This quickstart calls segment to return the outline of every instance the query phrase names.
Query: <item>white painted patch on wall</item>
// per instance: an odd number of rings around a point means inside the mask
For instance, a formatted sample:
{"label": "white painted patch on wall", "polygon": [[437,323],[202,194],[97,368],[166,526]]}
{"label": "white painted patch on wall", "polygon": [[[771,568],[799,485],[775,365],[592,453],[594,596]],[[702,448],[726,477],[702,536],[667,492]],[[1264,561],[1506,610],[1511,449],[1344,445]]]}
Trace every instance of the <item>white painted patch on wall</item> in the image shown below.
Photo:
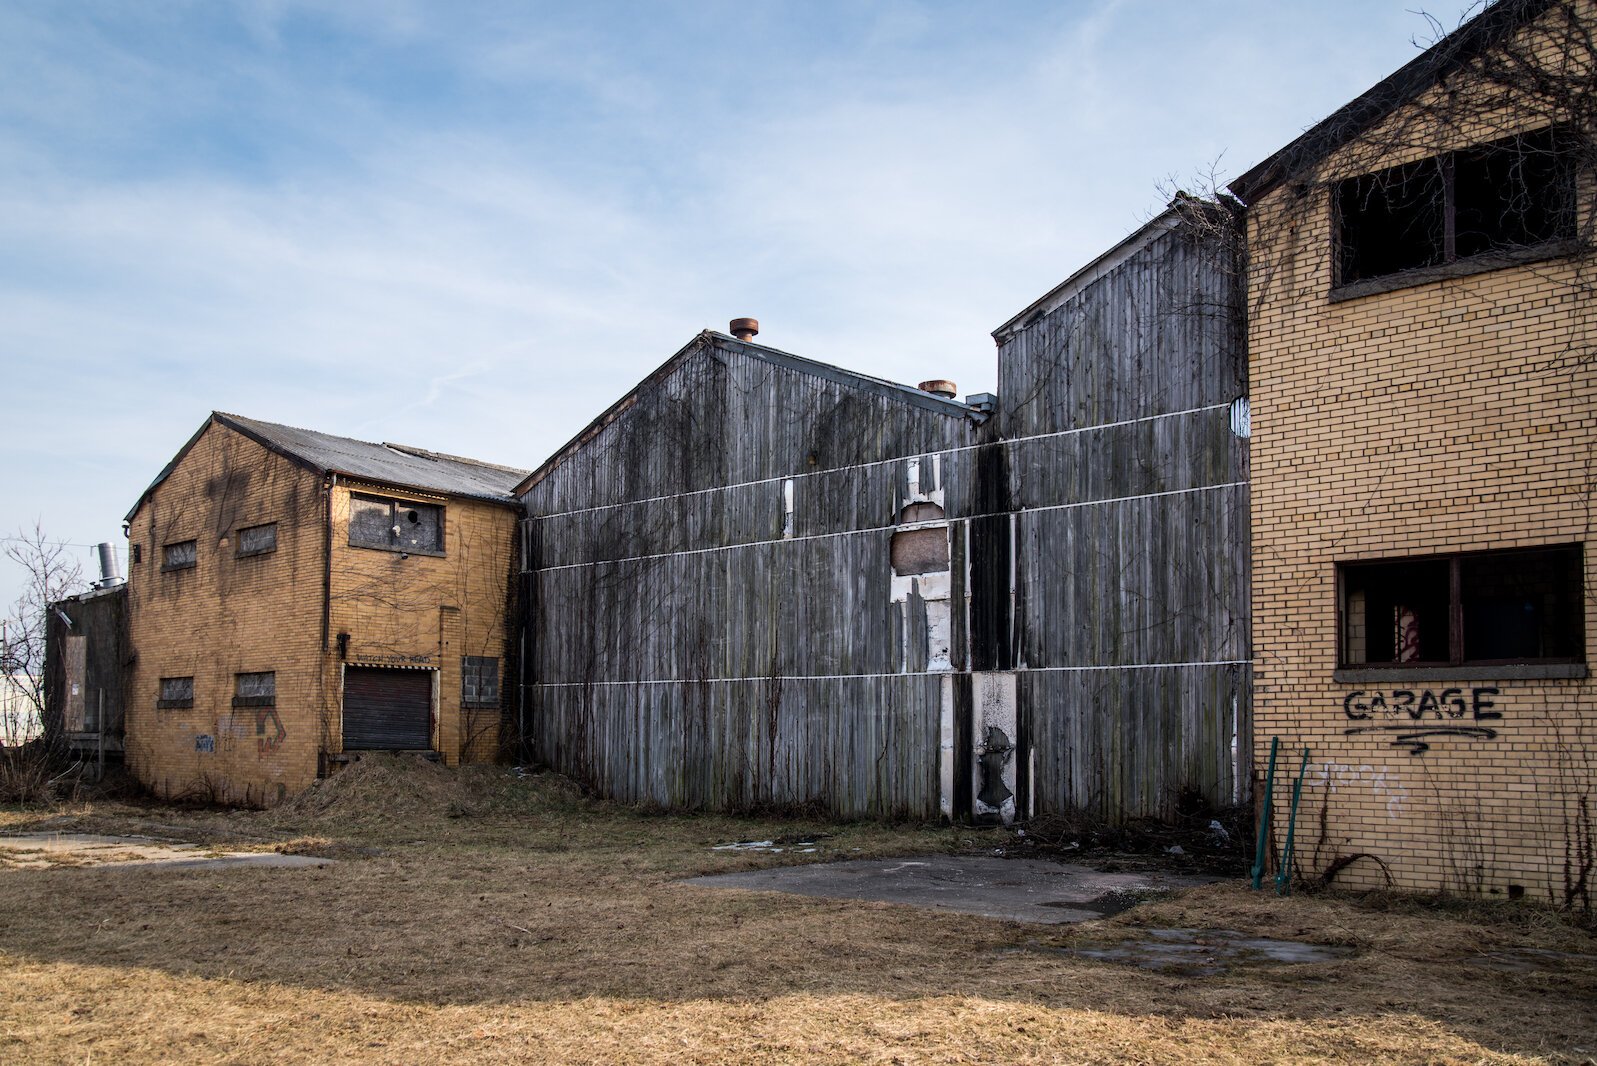
{"label": "white painted patch on wall", "polygon": [[1017,735],[1017,681],[1014,672],[978,672],[971,675],[973,700],[971,777],[973,813],[977,821],[999,821],[1006,825],[1014,822],[1018,809],[1016,799],[1017,777],[1016,743]]}
{"label": "white painted patch on wall", "polygon": [[789,478],[783,484],[783,504],[784,508],[783,539],[790,539],[794,536],[795,528],[795,479]]}
{"label": "white painted patch on wall", "polygon": [[944,817],[951,820],[954,816],[953,801],[955,774],[954,756],[955,738],[954,686],[952,677],[944,677],[941,683],[941,700],[939,766],[940,809]]}

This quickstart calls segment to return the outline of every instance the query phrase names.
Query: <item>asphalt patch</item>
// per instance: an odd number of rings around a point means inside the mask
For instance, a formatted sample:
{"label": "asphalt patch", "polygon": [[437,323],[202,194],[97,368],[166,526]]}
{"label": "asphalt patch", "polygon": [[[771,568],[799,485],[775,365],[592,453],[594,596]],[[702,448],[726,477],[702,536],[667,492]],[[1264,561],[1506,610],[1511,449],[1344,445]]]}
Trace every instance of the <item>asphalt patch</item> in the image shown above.
{"label": "asphalt patch", "polygon": [[1211,877],[1174,875],[1160,872],[1108,873],[1083,866],[1038,860],[975,856],[923,856],[888,860],[860,860],[781,867],[689,879],[683,883],[700,887],[781,892],[817,897],[879,901],[1020,922],[1052,925],[1091,920],[1119,913],[1142,901],[1218,880]]}

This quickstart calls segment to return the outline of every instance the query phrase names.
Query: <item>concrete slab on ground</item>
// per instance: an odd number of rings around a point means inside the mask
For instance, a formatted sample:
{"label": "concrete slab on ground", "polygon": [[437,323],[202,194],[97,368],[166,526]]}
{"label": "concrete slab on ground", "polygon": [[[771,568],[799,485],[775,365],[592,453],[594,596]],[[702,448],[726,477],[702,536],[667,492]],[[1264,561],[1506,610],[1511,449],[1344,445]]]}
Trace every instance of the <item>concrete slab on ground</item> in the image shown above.
{"label": "concrete slab on ground", "polygon": [[1120,912],[1145,899],[1167,892],[1213,882],[1218,878],[1157,873],[1105,873],[1087,867],[1036,860],[977,856],[924,856],[889,860],[863,860],[794,866],[692,878],[683,883],[703,887],[785,892],[818,897],[883,901],[1028,923],[1057,924],[1089,920]]}
{"label": "concrete slab on ground", "polygon": [[202,845],[158,840],[141,836],[111,836],[87,834],[35,833],[0,836],[0,867],[45,869],[50,868],[104,866],[155,866],[165,868],[214,868],[232,866],[302,867],[328,865],[332,859],[264,852],[221,852]]}

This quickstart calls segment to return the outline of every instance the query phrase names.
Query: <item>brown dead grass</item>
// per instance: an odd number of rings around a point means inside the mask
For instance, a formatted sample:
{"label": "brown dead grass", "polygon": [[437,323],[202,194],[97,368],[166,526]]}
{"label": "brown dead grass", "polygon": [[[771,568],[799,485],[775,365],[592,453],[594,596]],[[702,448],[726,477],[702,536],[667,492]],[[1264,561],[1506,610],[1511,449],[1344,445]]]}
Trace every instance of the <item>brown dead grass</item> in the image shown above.
{"label": "brown dead grass", "polygon": [[[520,780],[501,768],[455,770],[371,759],[273,812],[224,812],[108,804],[39,812],[0,812],[0,829],[164,833],[170,838],[333,855],[345,861],[319,869],[158,870],[126,868],[0,870],[0,1062],[537,1061],[574,1062],[1470,1062],[1579,1061],[1597,1053],[1597,968],[1578,960],[1520,973],[1478,967],[1483,952],[1529,947],[1597,953],[1591,938],[1534,910],[1454,912],[1388,900],[1260,895],[1222,884],[1082,927],[1037,927],[868,903],[702,889],[678,884],[681,877],[800,861],[799,855],[712,852],[718,842],[823,835],[817,860],[993,847],[992,833],[649,814],[592,801],[553,775]],[[1211,927],[1356,946],[1357,956],[1321,967],[1244,964],[1218,977],[1194,979],[1072,957],[1055,949],[1136,936],[1144,925]]]}

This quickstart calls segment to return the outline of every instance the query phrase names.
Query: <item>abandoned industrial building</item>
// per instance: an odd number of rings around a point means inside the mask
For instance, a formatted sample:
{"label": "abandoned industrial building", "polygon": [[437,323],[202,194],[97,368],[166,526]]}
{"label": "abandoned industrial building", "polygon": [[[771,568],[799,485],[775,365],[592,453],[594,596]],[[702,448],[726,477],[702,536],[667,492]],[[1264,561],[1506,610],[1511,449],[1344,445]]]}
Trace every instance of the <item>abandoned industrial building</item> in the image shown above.
{"label": "abandoned industrial building", "polygon": [[[666,807],[1008,823],[1045,813],[1167,818],[1181,795],[1221,807],[1275,799],[1277,829],[1306,749],[1294,869],[1341,883],[1571,898],[1592,891],[1597,697],[1586,654],[1597,620],[1588,549],[1597,497],[1597,359],[1594,355],[1593,3],[1502,0],[1244,175],[1216,202],[1184,197],[996,329],[997,393],[958,398],[952,382],[898,385],[760,345],[753,319],[699,334],[534,471],[213,414],[130,511],[124,715],[128,764],[157,793],[272,804],[365,749],[429,751],[448,763],[510,755],[554,768],[618,800]],[[1274,740],[1293,761],[1267,776]]]}
{"label": "abandoned industrial building", "polygon": [[1300,871],[1350,883],[1502,893],[1576,902],[1593,888],[1592,798],[1597,788],[1597,689],[1588,673],[1586,641],[1597,625],[1589,556],[1597,447],[1597,302],[1593,298],[1592,4],[1500,2],[1243,176],[1231,188],[1247,204],[1253,467],[1254,736],[1312,752],[1297,856]]}
{"label": "abandoned industrial building", "polygon": [[376,749],[436,752],[447,763],[496,757],[500,747],[501,706],[516,503],[509,491],[526,472],[400,445],[367,443],[215,412],[129,511],[129,621],[134,654],[126,702],[127,764],[160,796],[201,796],[226,802],[269,803],[301,789],[353,752]]}

